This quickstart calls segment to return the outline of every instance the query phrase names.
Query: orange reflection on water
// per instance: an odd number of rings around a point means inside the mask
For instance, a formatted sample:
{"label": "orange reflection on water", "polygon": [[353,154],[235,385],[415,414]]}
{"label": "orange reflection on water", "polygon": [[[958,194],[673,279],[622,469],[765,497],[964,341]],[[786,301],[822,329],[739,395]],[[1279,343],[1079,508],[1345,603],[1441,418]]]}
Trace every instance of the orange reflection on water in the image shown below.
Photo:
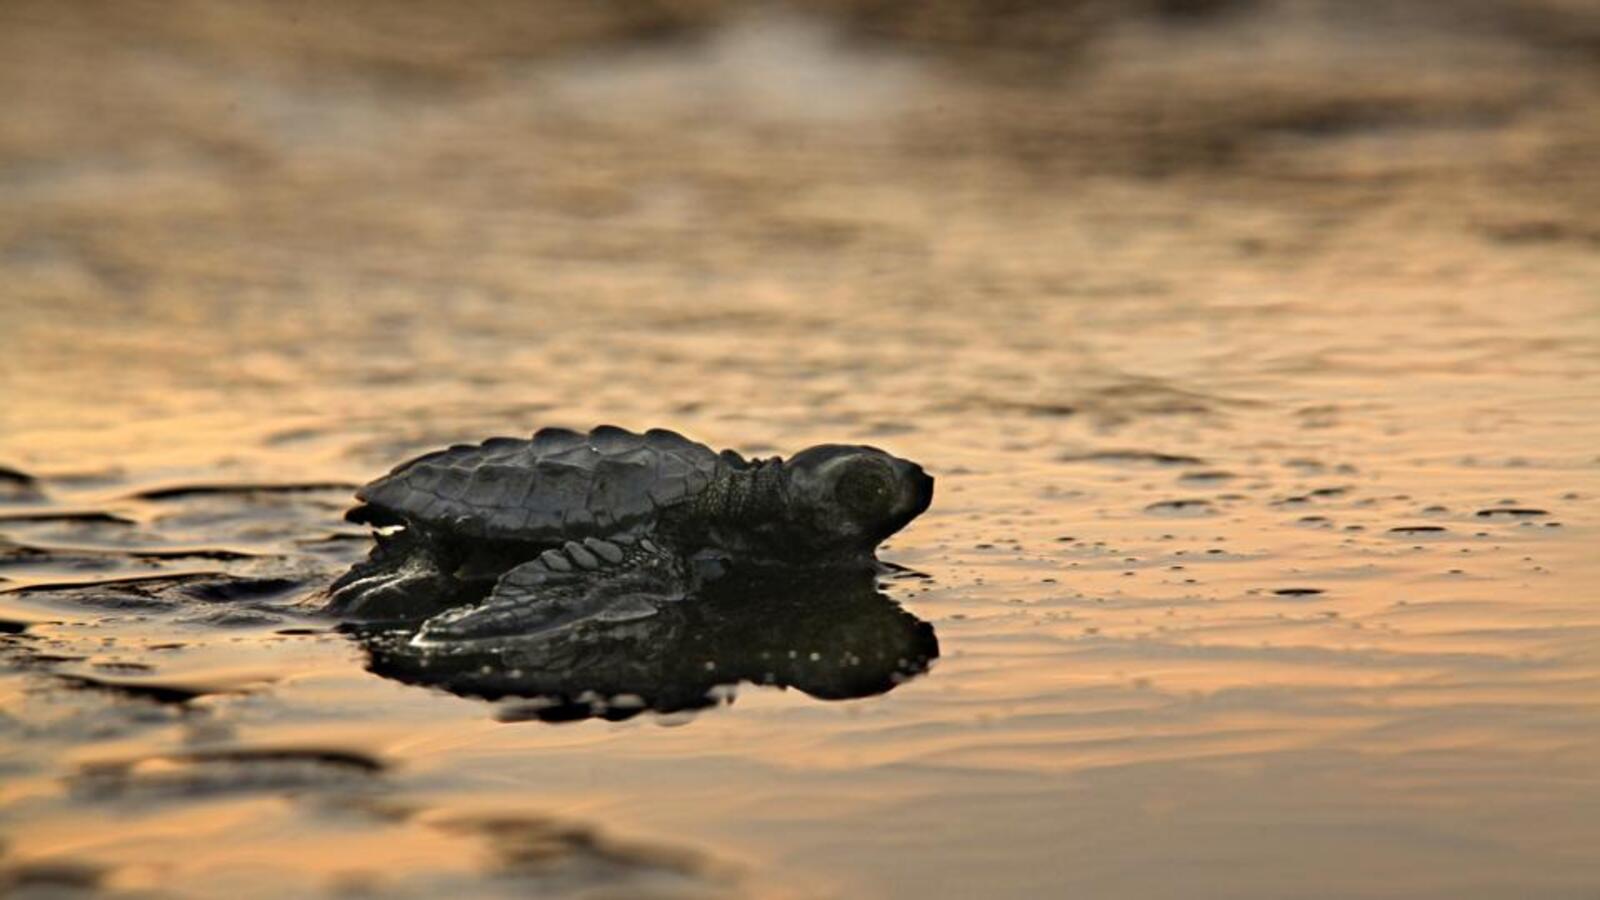
{"label": "orange reflection on water", "polygon": [[[710,444],[768,456],[822,441],[867,441],[923,463],[939,480],[935,506],[883,554],[932,578],[891,581],[885,591],[939,633],[934,671],[880,696],[837,702],[745,685],[708,711],[558,725],[369,674],[360,647],[319,620],[76,604],[43,593],[0,599],[6,637],[6,879],[62,865],[103,888],[213,894],[589,892],[886,896],[1552,895],[1593,887],[1600,773],[1600,612],[1596,612],[1600,314],[1593,65],[1551,35],[1593,26],[1558,3],[1504,0],[1485,29],[1432,2],[1338,18],[1313,4],[1261,3],[1187,21],[1087,17],[952,36],[962,18],[877,17],[846,2],[808,16],[734,14],[713,3],[647,23],[575,10],[538,28],[492,3],[476,24],[417,6],[373,28],[360,8],[283,15],[246,5],[186,15],[21,5],[0,16],[0,81],[23,86],[1,128],[0,463],[37,478],[0,480],[0,588],[216,570],[318,585],[363,553],[367,537],[340,520],[354,485],[427,448],[547,425],[669,426]],[[151,498],[152,487],[291,483],[334,488]],[[142,684],[194,692],[184,703],[124,696]]]}

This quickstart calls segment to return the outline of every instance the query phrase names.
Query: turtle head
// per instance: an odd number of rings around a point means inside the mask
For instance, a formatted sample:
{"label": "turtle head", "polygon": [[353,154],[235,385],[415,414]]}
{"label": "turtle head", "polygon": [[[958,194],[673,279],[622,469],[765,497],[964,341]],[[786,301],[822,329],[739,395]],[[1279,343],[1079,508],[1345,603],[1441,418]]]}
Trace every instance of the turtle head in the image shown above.
{"label": "turtle head", "polygon": [[789,525],[785,537],[793,550],[812,557],[869,558],[877,545],[925,511],[932,501],[934,480],[918,465],[869,446],[824,444],[804,450],[782,464],[786,478]]}

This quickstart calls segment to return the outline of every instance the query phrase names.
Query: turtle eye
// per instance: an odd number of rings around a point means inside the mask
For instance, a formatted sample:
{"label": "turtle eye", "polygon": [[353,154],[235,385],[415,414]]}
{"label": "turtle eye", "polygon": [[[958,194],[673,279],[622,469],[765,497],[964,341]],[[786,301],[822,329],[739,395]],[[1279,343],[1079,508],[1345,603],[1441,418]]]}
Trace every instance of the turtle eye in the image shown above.
{"label": "turtle eye", "polygon": [[889,475],[882,466],[868,461],[851,465],[839,476],[834,488],[834,497],[844,507],[862,518],[886,514],[892,498],[892,488]]}

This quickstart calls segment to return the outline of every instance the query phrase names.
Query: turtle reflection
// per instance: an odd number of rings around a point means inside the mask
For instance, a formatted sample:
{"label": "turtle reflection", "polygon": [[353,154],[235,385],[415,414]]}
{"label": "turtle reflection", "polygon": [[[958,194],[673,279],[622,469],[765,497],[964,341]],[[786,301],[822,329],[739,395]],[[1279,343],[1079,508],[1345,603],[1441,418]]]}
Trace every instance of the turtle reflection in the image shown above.
{"label": "turtle reflection", "polygon": [[599,717],[622,720],[645,710],[672,712],[714,706],[724,687],[746,682],[794,688],[819,699],[840,700],[881,694],[926,671],[940,651],[933,627],[878,591],[873,572],[785,573],[763,576],[726,575],[686,601],[655,604],[651,615],[618,617],[599,615],[543,631],[449,645],[411,643],[416,628],[362,629],[372,672],[407,683],[434,686],[464,696],[539,698],[513,715],[548,720]]}

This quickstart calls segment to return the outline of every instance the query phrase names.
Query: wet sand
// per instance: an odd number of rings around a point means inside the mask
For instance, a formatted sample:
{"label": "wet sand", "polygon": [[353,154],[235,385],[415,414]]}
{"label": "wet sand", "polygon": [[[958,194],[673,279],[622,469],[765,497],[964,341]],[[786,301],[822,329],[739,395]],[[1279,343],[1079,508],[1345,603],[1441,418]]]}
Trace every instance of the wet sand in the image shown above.
{"label": "wet sand", "polygon": [[[1600,607],[1600,386],[1600,21],[1583,3],[1579,2],[1022,4],[1003,17],[951,2],[909,18],[866,2],[746,11],[708,2],[601,15],[585,4],[445,17],[426,8],[11,3],[0,16],[0,489],[0,890],[145,896],[438,895],[917,897],[1584,897],[1600,883]],[[716,688],[711,708],[547,723],[521,702],[459,697],[373,674],[363,646],[302,603],[368,549],[366,532],[341,520],[353,487],[411,455],[459,440],[601,423],[671,427],[715,446],[770,456],[824,440],[875,443],[921,463],[939,479],[935,505],[881,555],[929,577],[886,580],[883,593],[938,634],[938,660],[884,693],[841,701],[746,683]]]}

